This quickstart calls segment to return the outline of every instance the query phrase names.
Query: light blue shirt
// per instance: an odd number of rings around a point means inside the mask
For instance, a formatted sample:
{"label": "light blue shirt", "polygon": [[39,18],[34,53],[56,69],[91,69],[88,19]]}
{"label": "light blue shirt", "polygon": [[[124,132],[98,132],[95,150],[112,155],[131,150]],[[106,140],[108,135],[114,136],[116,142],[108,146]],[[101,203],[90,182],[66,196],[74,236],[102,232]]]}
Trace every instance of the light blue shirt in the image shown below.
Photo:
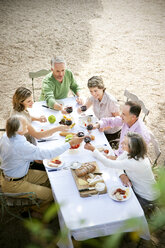
{"label": "light blue shirt", "polygon": [[50,159],[59,155],[63,153],[70,148],[70,144],[68,142],[61,146],[57,148],[49,147],[51,148],[40,148],[28,142],[24,136],[17,134],[17,135],[10,138],[7,137],[6,132],[2,137],[0,141],[0,147],[1,167],[5,175],[10,177],[17,178],[25,176],[28,172],[30,163],[34,160],[37,160]]}

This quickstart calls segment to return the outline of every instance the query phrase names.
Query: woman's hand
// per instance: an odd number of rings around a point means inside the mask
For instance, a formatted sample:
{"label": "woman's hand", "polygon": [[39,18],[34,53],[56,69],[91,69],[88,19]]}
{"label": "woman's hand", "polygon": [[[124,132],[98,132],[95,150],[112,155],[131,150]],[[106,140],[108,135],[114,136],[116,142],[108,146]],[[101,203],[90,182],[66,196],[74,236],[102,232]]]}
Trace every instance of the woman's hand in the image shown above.
{"label": "woman's hand", "polygon": [[78,114],[81,114],[82,112],[80,106],[77,110]]}
{"label": "woman's hand", "polygon": [[45,116],[40,116],[39,119],[40,122],[47,122],[47,120]]}
{"label": "woman's hand", "polygon": [[120,174],[120,178],[124,186],[132,186],[132,183],[131,182],[126,174],[122,174],[121,176]]}
{"label": "woman's hand", "polygon": [[109,155],[111,156],[105,156],[109,159],[112,160],[116,160],[118,158],[115,156]]}
{"label": "woman's hand", "polygon": [[63,109],[62,107],[61,112],[62,114],[66,115],[67,113],[66,109],[65,108]]}
{"label": "woman's hand", "polygon": [[95,147],[89,143],[86,143],[84,146],[85,149],[88,150],[92,151],[92,153],[95,149]]}
{"label": "woman's hand", "polygon": [[102,132],[103,132],[110,129],[112,127],[106,127],[104,128],[99,128],[99,131]]}
{"label": "woman's hand", "polygon": [[93,129],[100,129],[100,125],[101,124],[97,123],[93,125]]}
{"label": "woman's hand", "polygon": [[76,101],[80,106],[81,104],[82,106],[83,102],[82,98],[78,97],[77,96]]}

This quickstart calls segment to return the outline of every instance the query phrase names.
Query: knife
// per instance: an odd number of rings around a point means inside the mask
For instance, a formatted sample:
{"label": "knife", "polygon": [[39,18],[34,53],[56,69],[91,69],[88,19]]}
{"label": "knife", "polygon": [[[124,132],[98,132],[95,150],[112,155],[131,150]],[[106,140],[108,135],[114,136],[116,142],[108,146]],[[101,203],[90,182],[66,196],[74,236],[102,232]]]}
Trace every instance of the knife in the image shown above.
{"label": "knife", "polygon": [[95,190],[95,187],[88,187],[90,188],[80,189],[79,188],[79,192],[90,191]]}
{"label": "knife", "polygon": [[41,106],[49,109],[56,110],[45,105],[43,105]]}
{"label": "knife", "polygon": [[102,175],[104,173],[99,172],[95,172],[92,174],[97,175]]}
{"label": "knife", "polygon": [[48,169],[48,172],[59,171],[61,170],[59,169]]}
{"label": "knife", "polygon": [[39,142],[44,142],[57,140],[59,139],[51,139],[49,140],[43,139],[41,140],[36,141]]}

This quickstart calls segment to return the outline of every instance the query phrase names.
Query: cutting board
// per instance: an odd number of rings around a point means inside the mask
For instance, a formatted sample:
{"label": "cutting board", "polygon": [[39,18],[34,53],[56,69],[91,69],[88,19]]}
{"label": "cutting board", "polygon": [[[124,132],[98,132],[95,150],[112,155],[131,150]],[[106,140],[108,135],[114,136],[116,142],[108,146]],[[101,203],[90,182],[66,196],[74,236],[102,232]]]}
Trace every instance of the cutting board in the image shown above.
{"label": "cutting board", "polygon": [[[104,191],[99,192],[94,189],[95,190],[92,190],[88,191],[88,190],[81,192],[78,190],[90,188],[91,187],[95,187],[93,186],[89,186],[89,183],[87,181],[88,175],[88,173],[86,176],[80,177],[77,176],[74,169],[71,169],[72,174],[76,184],[77,188],[81,197],[87,197],[93,195],[99,194],[103,194],[107,193],[107,190],[106,185]],[[98,166],[96,162],[97,161],[92,161],[94,162],[90,162],[90,164],[94,164],[96,167],[95,171],[91,173],[100,173],[99,167]],[[83,182],[84,184],[86,181],[86,184],[84,185],[80,184]],[[104,180],[103,181],[105,184]],[[83,166],[83,163],[82,164]]]}

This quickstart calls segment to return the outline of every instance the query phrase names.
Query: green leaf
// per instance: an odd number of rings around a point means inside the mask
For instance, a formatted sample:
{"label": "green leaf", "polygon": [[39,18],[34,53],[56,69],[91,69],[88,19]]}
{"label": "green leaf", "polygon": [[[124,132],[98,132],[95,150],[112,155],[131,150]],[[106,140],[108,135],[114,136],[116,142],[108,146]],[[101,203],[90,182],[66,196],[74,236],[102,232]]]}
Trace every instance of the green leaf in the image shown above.
{"label": "green leaf", "polygon": [[59,206],[56,202],[56,205],[55,203],[51,205],[48,209],[44,215],[43,220],[43,221],[47,223],[51,221],[49,220],[51,220],[57,215],[57,211],[58,212],[60,207]]}

